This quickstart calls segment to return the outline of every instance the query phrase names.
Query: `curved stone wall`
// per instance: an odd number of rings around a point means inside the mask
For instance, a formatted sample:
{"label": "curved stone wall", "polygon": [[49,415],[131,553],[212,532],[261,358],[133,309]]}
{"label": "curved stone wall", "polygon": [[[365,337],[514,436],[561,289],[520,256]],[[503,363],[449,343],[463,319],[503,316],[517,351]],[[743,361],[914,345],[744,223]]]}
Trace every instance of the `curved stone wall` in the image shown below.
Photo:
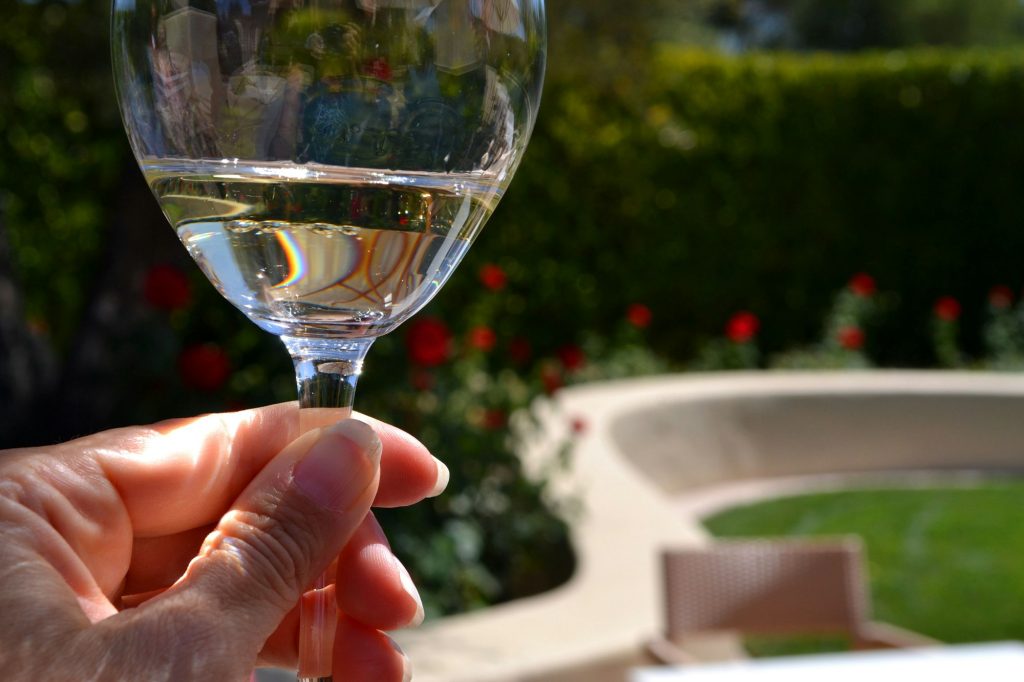
{"label": "curved stone wall", "polygon": [[671,496],[696,486],[751,478],[845,472],[948,468],[1016,468],[1024,466],[1024,378],[1008,375],[902,372],[842,374],[765,374],[694,378],[651,385],[652,399],[640,398],[610,425],[615,446],[657,487]]}

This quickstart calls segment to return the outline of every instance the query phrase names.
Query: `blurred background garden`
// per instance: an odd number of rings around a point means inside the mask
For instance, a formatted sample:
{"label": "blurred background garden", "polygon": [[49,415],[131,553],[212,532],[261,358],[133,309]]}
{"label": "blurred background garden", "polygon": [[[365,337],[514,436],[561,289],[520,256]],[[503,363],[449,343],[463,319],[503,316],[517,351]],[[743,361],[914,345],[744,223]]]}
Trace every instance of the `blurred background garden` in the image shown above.
{"label": "blurred background garden", "polygon": [[[544,480],[522,475],[516,443],[529,434],[529,406],[572,383],[671,371],[794,368],[944,367],[1024,369],[1024,310],[1019,305],[1024,247],[1024,4],[1017,0],[660,0],[630,5],[610,0],[550,0],[549,74],[535,136],[512,188],[456,275],[428,310],[373,347],[360,388],[358,409],[400,425],[424,440],[452,469],[450,493],[415,508],[381,514],[394,546],[419,582],[431,616],[466,610],[545,590],[570,576],[573,560],[566,533],[573,501],[548,494]],[[293,399],[292,365],[280,343],[251,324],[207,283],[165,222],[132,160],[114,100],[109,61],[107,0],[8,0],[0,27],[0,405],[0,446],[43,444],[109,427]],[[586,415],[564,415],[570,435],[587,431]],[[552,468],[572,455],[572,435],[550,456]]]}

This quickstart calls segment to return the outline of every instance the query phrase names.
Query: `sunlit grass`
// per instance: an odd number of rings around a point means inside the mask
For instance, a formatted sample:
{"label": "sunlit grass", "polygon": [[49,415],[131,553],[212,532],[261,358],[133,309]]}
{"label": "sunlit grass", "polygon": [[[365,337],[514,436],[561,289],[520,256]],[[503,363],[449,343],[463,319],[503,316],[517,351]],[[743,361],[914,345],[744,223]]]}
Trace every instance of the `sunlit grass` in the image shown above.
{"label": "sunlit grass", "polygon": [[903,626],[949,643],[1024,639],[1024,483],[1015,480],[989,483],[970,488],[856,491],[816,494],[779,499],[728,510],[705,521],[709,530],[717,537],[813,537],[855,534],[862,537],[866,546],[875,619]]}

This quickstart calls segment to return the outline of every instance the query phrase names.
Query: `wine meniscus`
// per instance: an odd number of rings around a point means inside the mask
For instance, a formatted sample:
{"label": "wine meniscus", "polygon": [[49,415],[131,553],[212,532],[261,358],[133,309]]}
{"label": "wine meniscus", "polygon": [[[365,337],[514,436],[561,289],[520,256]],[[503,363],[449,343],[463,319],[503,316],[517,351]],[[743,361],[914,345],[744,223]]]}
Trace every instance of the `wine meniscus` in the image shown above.
{"label": "wine meniscus", "polygon": [[161,207],[192,256],[221,293],[263,329],[278,335],[355,338],[385,334],[424,306],[448,279],[500,198],[500,185],[483,174],[413,173],[278,163],[245,164],[237,162],[179,163],[164,161],[142,166]]}

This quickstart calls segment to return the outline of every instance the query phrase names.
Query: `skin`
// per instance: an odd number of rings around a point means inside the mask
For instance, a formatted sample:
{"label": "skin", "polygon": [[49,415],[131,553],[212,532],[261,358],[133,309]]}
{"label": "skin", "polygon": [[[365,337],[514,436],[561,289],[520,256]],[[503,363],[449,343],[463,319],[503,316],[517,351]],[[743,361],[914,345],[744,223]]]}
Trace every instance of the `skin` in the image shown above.
{"label": "skin", "polygon": [[[365,416],[331,428],[300,427],[295,403],[233,413],[108,431],[58,445],[0,452],[0,667],[6,680],[248,680],[254,665],[296,666],[298,643],[297,603],[304,590],[328,567],[337,578],[338,589],[331,588],[339,610],[333,646],[335,680],[388,682],[409,679],[408,661],[384,631],[417,624],[423,617],[419,600],[369,508],[409,505],[440,492],[448,472],[415,438]],[[330,454],[329,465],[308,464],[317,445]],[[322,423],[336,421],[340,414],[321,414]],[[371,451],[383,446],[378,464]]]}

